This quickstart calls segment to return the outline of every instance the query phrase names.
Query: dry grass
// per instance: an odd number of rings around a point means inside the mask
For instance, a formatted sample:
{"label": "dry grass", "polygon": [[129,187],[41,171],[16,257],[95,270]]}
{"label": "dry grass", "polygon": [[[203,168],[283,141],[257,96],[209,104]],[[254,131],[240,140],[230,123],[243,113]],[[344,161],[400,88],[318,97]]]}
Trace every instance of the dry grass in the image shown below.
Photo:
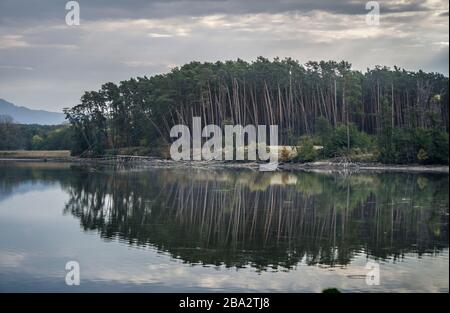
{"label": "dry grass", "polygon": [[10,151],[0,151],[0,158],[23,158],[27,159],[50,158],[65,158],[70,157],[70,151],[68,150],[51,150],[53,151],[45,150],[40,151],[18,150],[12,150]]}

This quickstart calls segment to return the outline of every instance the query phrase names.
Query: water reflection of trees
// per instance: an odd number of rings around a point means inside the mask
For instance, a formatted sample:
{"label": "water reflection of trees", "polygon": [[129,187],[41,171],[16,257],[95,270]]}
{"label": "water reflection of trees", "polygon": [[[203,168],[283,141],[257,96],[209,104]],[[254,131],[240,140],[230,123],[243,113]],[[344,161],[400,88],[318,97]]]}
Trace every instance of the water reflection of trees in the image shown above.
{"label": "water reflection of trees", "polygon": [[52,163],[36,162],[32,163],[24,162],[19,162],[13,163],[9,162],[0,162],[0,202],[18,192],[25,192],[31,190],[35,190],[51,183],[57,184],[60,181],[64,180],[67,175],[67,171],[70,167],[69,164],[63,163]]}
{"label": "water reflection of trees", "polygon": [[238,267],[250,265],[259,269],[274,268],[290,269],[302,260],[308,264],[347,265],[356,253],[363,252],[376,258],[400,260],[405,253],[437,253],[448,245],[448,175],[400,174],[361,174],[348,176],[302,173],[259,173],[243,171],[169,170],[120,171],[80,167],[62,168],[24,168],[4,167],[0,176],[0,194],[23,182],[59,182],[70,196],[63,212],[78,217],[84,230],[96,230],[107,240],[118,238],[134,246],[150,245],[190,263],[234,266]]}
{"label": "water reflection of trees", "polygon": [[133,245],[151,245],[189,263],[218,264],[241,267],[249,264],[260,269],[271,267],[291,268],[303,259],[308,264],[344,265],[350,262],[355,253],[363,251],[374,257],[400,259],[406,253],[435,253],[444,247],[448,247],[448,176],[395,174],[336,176],[336,175],[273,173],[158,170],[140,172],[106,173],[80,170],[76,172],[74,182],[68,188],[70,199],[65,210],[80,218],[83,229],[97,229],[104,238],[119,238]]}

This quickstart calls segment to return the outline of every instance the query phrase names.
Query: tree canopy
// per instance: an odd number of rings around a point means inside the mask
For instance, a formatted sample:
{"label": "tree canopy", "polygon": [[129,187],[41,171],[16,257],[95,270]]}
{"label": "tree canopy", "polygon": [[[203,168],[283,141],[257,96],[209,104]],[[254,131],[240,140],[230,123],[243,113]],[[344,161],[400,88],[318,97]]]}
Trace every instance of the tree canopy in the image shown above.
{"label": "tree canopy", "polygon": [[[203,124],[279,125],[281,144],[295,144],[301,136],[315,136],[318,123],[325,127],[336,140],[344,139],[343,144],[329,150],[330,154],[355,148],[354,136],[360,132],[376,138],[376,146],[382,160],[388,162],[417,162],[419,149],[425,150],[429,162],[448,160],[448,156],[430,157],[444,141],[448,143],[448,77],[438,73],[413,72],[396,67],[392,68],[377,66],[364,72],[354,70],[348,62],[325,61],[301,63],[290,58],[269,60],[260,56],[253,63],[241,60],[211,63],[192,62],[181,67],[172,69],[169,73],[147,77],[132,78],[116,84],[110,82],[103,84],[100,90],[85,92],[79,104],[65,110],[67,118],[74,128],[76,141],[72,149],[76,154],[87,153],[94,155],[101,154],[107,149],[136,146],[153,146],[170,140],[169,135],[172,126],[178,124],[191,125],[193,116],[201,116]],[[402,148],[405,140],[415,140],[418,132],[423,135],[424,142],[418,142],[412,145],[411,151],[393,151]]]}

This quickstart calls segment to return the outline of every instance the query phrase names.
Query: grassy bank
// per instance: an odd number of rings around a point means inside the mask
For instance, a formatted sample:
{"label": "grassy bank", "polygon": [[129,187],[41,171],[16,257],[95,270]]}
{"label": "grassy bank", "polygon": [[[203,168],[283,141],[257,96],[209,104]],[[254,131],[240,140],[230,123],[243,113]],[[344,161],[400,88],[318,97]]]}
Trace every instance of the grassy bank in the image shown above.
{"label": "grassy bank", "polygon": [[9,151],[0,151],[0,158],[26,159],[30,159],[61,158],[70,158],[70,150],[38,150],[34,151],[26,150],[11,150]]}

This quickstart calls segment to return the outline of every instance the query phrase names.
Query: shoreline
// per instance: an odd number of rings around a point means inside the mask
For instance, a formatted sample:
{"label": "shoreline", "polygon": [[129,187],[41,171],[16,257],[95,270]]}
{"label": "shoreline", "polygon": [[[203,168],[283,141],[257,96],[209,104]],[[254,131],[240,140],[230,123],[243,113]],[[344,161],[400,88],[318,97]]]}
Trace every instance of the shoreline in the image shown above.
{"label": "shoreline", "polygon": [[[91,165],[108,165],[131,166],[161,168],[199,168],[222,169],[246,169],[258,171],[261,163],[253,162],[211,161],[176,161],[154,157],[134,156],[123,155],[99,158],[62,157],[56,158],[51,157],[43,158],[11,158],[0,157],[0,162],[56,162],[80,164]],[[294,172],[298,171],[307,172],[345,172],[349,173],[358,172],[405,172],[434,173],[449,174],[449,165],[431,165],[409,164],[405,165],[374,163],[350,162],[349,163],[325,161],[317,161],[306,163],[286,163],[280,162],[276,171],[283,171]]]}

